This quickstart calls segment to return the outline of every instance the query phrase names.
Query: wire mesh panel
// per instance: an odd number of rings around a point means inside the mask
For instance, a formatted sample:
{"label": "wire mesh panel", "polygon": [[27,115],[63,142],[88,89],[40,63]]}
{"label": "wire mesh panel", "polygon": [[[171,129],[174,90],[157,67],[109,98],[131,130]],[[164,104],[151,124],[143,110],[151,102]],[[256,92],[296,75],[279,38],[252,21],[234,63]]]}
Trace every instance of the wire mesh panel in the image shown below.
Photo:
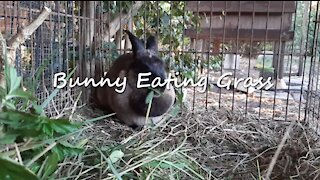
{"label": "wire mesh panel", "polygon": [[[209,76],[209,84],[213,87],[208,89],[210,95],[202,96],[197,93],[193,93],[206,103],[206,109],[212,106],[225,107],[232,110],[240,110],[246,115],[258,116],[259,119],[285,120],[304,120],[308,122],[317,120],[315,104],[320,102],[314,95],[311,101],[311,92],[316,92],[318,87],[317,78],[317,46],[317,32],[318,2],[308,2],[294,1],[288,2],[280,1],[276,2],[262,1],[232,1],[228,2],[224,1],[210,2],[195,1],[187,3],[187,8],[197,14],[202,13],[202,19],[200,23],[200,31],[195,27],[186,30],[186,35],[203,46],[195,45],[198,52],[205,50],[202,54],[209,54],[208,57],[220,57],[220,67],[216,70],[206,71]],[[246,87],[238,80],[242,78],[246,81],[249,77],[257,81],[260,77],[265,81],[268,77],[272,78],[273,86],[269,89],[259,89],[255,86]],[[216,79],[229,73],[231,77],[224,82],[231,89],[222,88]],[[205,48],[205,41],[211,42],[209,48]],[[208,60],[200,56],[204,62]],[[210,96],[214,98],[209,102]]]}
{"label": "wire mesh panel", "polygon": [[[74,35],[80,31],[74,28],[80,25],[76,25],[77,19],[73,16],[76,9],[76,3],[72,2],[30,1],[5,1],[1,3],[1,23],[5,25],[1,27],[2,32],[5,36],[8,39],[15,35],[18,31],[31,23],[39,16],[42,9],[45,6],[51,9],[51,14],[49,16],[31,36],[27,38],[25,42],[19,46],[15,63],[19,75],[22,75],[25,80],[32,79],[36,80],[35,92],[40,104],[49,98],[52,93],[54,94],[53,79],[55,74],[61,72],[70,72],[75,66],[77,52],[75,50],[77,43]],[[62,115],[63,110],[70,107],[73,107],[75,99],[79,93],[76,87],[71,89],[67,86],[57,93],[49,103],[47,107],[47,113],[51,116]],[[24,86],[27,87],[29,84],[25,82]]]}
{"label": "wire mesh panel", "polygon": [[[223,108],[229,111],[242,111],[245,116],[255,116],[260,119],[287,121],[296,120],[311,122],[318,130],[319,104],[319,41],[318,33],[319,24],[318,1],[172,1],[150,1],[146,2],[118,1],[44,1],[40,2],[32,1],[3,1],[1,5],[1,31],[7,38],[14,34],[37,17],[44,6],[50,7],[52,11],[49,17],[20,48],[16,62],[20,74],[27,78],[35,78],[38,69],[43,65],[45,71],[39,78],[39,83],[37,87],[37,94],[41,102],[46,100],[54,90],[53,84],[54,74],[61,72],[69,72],[77,66],[77,71],[73,77],[79,77],[83,80],[94,76],[97,67],[107,72],[113,61],[121,54],[131,52],[131,44],[123,30],[127,29],[131,31],[139,38],[145,40],[151,33],[158,38],[160,55],[167,65],[167,70],[180,84],[186,79],[191,79],[194,83],[198,82],[197,87],[189,86],[176,87],[177,97],[179,101],[183,99],[184,110]],[[66,85],[50,103],[47,110],[50,115],[58,115],[63,109],[73,107],[80,92],[82,97],[79,104],[88,103],[91,89],[83,86],[70,88]],[[260,88],[262,83],[266,85],[273,85],[268,88]]]}
{"label": "wire mesh panel", "polygon": [[[319,2],[316,3],[311,1],[309,17],[311,18],[310,23],[311,27],[310,28],[310,32],[308,32],[306,47],[307,51],[306,52],[305,58],[310,57],[309,61],[305,62],[307,68],[306,72],[308,73],[308,81],[306,82],[307,86],[306,95],[306,107],[305,111],[306,117],[307,122],[319,132],[319,112],[320,108],[319,105],[320,101],[319,96],[319,43],[319,15]],[[314,10],[314,12],[311,11]]]}

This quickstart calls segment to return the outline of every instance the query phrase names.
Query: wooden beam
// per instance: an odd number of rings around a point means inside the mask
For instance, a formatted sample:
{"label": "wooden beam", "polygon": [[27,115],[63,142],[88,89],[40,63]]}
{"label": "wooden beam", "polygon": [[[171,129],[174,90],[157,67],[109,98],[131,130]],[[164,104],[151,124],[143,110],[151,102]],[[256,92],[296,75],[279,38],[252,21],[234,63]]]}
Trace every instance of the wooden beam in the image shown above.
{"label": "wooden beam", "polygon": [[283,14],[275,14],[267,16],[268,15],[262,14],[258,14],[260,15],[254,14],[242,14],[241,13],[240,18],[238,14],[232,14],[234,15],[227,14],[226,16],[214,15],[210,17],[210,16],[206,18],[202,18],[202,20],[200,20],[200,28],[222,28],[235,29],[239,27],[241,29],[276,29],[280,30],[281,28],[284,29],[289,29],[292,25],[292,14],[290,13],[287,13]]}
{"label": "wooden beam", "polygon": [[[128,10],[127,13],[120,15],[119,13],[108,25],[109,30],[108,30],[104,33],[103,38],[105,41],[109,41],[116,33],[120,28],[124,28],[119,26],[122,25],[128,24],[129,20],[132,20],[133,16],[135,16],[138,12],[139,10],[142,6],[144,2],[145,1],[134,1],[136,2],[132,5],[131,9]],[[106,21],[104,22],[108,22],[107,13],[104,13],[104,14]]]}
{"label": "wooden beam", "polygon": [[[228,13],[238,13],[239,11],[245,13],[252,13],[253,11],[259,13],[282,13],[282,6],[284,5],[283,13],[294,13],[295,11],[295,1],[191,1],[187,1],[186,10],[197,12],[197,8],[200,12],[207,12],[220,13],[224,11]],[[211,3],[213,3],[212,5],[213,7],[211,11]],[[241,9],[239,9],[240,4],[241,5]],[[270,2],[270,6],[269,7],[269,2]]]}
{"label": "wooden beam", "polygon": [[[280,30],[276,30],[254,29],[255,30],[247,29],[239,29],[239,35],[237,29],[225,29],[225,40],[235,40],[239,37],[239,40],[245,40],[249,41],[251,37],[251,33],[253,33],[252,36],[252,40],[255,41],[264,41],[265,39],[268,41],[289,41],[293,40],[294,32],[287,29],[282,30],[282,34]],[[185,35],[188,37],[192,38],[196,38],[196,34],[198,38],[199,39],[209,39],[210,37],[210,28],[206,28],[201,30],[197,35],[196,30],[192,29],[185,29]],[[212,29],[211,32],[211,39],[214,40],[218,39],[223,40],[224,30],[220,28],[218,29]],[[281,37],[280,39],[280,33]]]}

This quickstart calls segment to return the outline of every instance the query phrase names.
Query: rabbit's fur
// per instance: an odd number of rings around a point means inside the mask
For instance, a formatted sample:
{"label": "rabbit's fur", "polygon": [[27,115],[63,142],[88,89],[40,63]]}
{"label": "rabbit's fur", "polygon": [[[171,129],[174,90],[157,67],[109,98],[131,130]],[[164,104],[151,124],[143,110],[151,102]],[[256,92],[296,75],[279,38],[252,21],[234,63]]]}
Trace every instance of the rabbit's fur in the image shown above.
{"label": "rabbit's fur", "polygon": [[[162,59],[158,57],[158,49],[156,40],[154,36],[150,36],[147,40],[146,47],[145,49],[143,42],[136,37],[131,32],[124,30],[129,36],[132,46],[133,53],[125,54],[118,57],[114,62],[104,78],[109,78],[112,83],[119,77],[121,78],[126,77],[127,79],[127,83],[125,87],[125,91],[121,93],[116,92],[114,87],[105,86],[101,87],[97,87],[94,91],[93,98],[95,105],[99,108],[109,113],[115,112],[118,119],[133,128],[142,128],[146,123],[146,116],[148,105],[145,101],[150,89],[146,88],[137,88],[138,73],[146,73],[151,72],[148,83],[150,84],[153,79],[157,77],[161,77],[161,84],[167,77],[164,64]],[[149,118],[154,123],[158,123],[162,118],[165,113],[167,113],[174,103],[175,99],[175,92],[173,87],[170,83],[170,87],[168,90],[166,86],[157,88],[163,94],[158,97],[154,96],[152,102]],[[97,69],[96,75],[100,74]],[[101,77],[95,77],[99,79]]]}

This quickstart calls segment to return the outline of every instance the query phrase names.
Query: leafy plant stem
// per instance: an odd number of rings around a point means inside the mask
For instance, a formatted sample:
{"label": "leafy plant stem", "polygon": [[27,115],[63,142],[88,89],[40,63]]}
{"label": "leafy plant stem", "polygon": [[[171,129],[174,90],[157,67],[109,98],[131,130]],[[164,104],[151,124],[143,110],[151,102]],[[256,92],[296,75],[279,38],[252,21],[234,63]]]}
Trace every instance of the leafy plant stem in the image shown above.
{"label": "leafy plant stem", "polygon": [[42,156],[50,150],[55,146],[58,144],[55,142],[51,144],[47,147],[40,153],[37,155],[30,161],[26,164],[26,167],[29,167]]}

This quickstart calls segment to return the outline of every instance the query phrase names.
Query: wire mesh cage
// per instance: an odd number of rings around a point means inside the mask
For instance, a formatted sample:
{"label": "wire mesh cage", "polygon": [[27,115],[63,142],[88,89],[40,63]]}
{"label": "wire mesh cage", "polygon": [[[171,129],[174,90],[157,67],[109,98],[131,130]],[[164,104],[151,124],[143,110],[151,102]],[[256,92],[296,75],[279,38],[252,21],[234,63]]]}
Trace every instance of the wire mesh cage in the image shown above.
{"label": "wire mesh cage", "polygon": [[[40,13],[44,6],[51,8],[52,12],[40,27],[20,46],[15,63],[19,73],[25,78],[35,78],[40,68],[44,66],[44,71],[39,78],[36,92],[41,102],[45,101],[55,89],[53,85],[54,75],[60,72],[71,72],[73,68],[78,67],[73,77],[79,76],[81,80],[94,75],[96,65],[106,71],[120,54],[131,52],[131,44],[122,29],[128,29],[142,39],[153,33],[159,40],[159,50],[162,58],[166,63],[168,72],[175,74],[179,79],[189,78],[195,81],[204,77],[206,81],[202,85],[207,87],[204,92],[199,92],[202,87],[177,87],[178,99],[187,93],[184,110],[193,110],[197,108],[224,108],[229,111],[242,111],[245,116],[254,116],[261,120],[266,119],[285,121],[305,121],[317,130],[320,109],[319,104],[319,27],[319,1],[169,1],[150,1],[146,2],[114,1],[3,1],[0,8],[1,18],[1,31],[6,38],[10,37],[35,19]],[[90,91],[86,86],[74,87],[64,86],[49,104],[46,112],[52,116],[58,115],[64,110],[74,106],[77,98],[81,95],[80,104],[87,104]],[[251,82],[267,82],[268,78],[275,85],[268,89],[259,89]]]}

